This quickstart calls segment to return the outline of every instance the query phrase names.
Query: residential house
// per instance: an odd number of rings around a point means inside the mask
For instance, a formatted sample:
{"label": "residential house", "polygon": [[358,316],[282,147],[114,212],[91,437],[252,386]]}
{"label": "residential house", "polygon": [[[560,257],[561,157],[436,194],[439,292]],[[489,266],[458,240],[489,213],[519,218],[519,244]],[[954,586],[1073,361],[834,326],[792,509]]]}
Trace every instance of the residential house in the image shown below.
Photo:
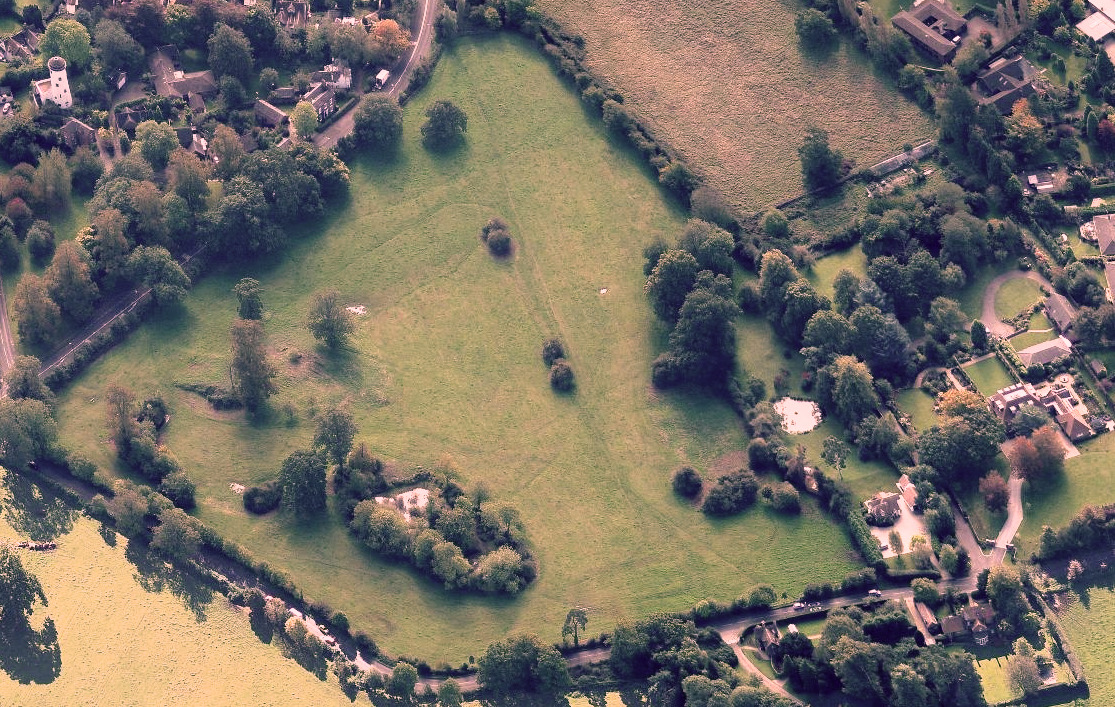
{"label": "residential house", "polygon": [[902,474],[896,484],[903,503],[905,504],[909,511],[913,512],[918,498],[918,494],[914,485],[910,480],[907,474]]}
{"label": "residential house", "polygon": [[928,606],[921,602],[915,602],[914,606],[917,612],[918,616],[925,625],[931,635],[936,635],[941,633],[941,626],[934,612]]}
{"label": "residential house", "polygon": [[943,636],[951,640],[956,640],[962,638],[967,634],[969,630],[961,616],[951,615],[944,618],[940,623],[941,631]]}
{"label": "residential house", "polygon": [[1115,0],[1088,0],[1095,11],[1076,25],[1077,29],[1096,42],[1100,42],[1115,29]]}
{"label": "residential house", "polygon": [[759,647],[763,652],[767,652],[768,648],[779,645],[780,639],[780,634],[776,624],[772,623],[762,622],[756,629],[756,640]]}
{"label": "residential house", "polygon": [[296,87],[292,86],[285,86],[283,87],[278,87],[271,92],[270,97],[271,100],[277,102],[288,102],[292,103],[298,101],[299,93]]}
{"label": "residential house", "polygon": [[966,20],[952,8],[950,3],[939,0],[923,0],[917,2],[908,10],[899,11],[892,19],[892,23],[899,29],[909,35],[913,42],[941,62],[946,62],[952,59],[960,42],[961,35],[966,27]]}
{"label": "residential house", "polygon": [[200,93],[192,92],[187,95],[187,102],[192,114],[197,115],[203,114],[206,112],[207,108],[204,98]]}
{"label": "residential house", "polygon": [[191,93],[196,93],[204,97],[214,97],[219,91],[219,87],[211,70],[186,73],[181,70],[180,57],[177,47],[173,45],[166,45],[157,49],[152,55],[149,64],[156,91],[159,96],[185,98]]}
{"label": "residential house", "polygon": [[1105,277],[1107,285],[1107,298],[1111,301],[1115,302],[1115,261],[1107,261],[1104,266]]}
{"label": "residential house", "polygon": [[1115,216],[1111,215],[1096,216],[1093,220],[1094,230],[1098,247],[1102,256],[1115,256]]}
{"label": "residential house", "polygon": [[1069,439],[1075,442],[1093,436],[1094,432],[1084,419],[1087,409],[1069,386],[1059,383],[1047,384],[1037,387],[1029,383],[1019,383],[998,391],[987,399],[991,409],[1004,423],[1009,423],[1021,407],[1028,404],[1045,409],[1061,428]]}
{"label": "residential house", "polygon": [[1061,336],[1053,340],[1033,345],[1017,352],[1020,359],[1024,365],[1028,367],[1036,364],[1047,365],[1065,357],[1070,356],[1072,352],[1072,344],[1066,337]]}
{"label": "residential house", "polygon": [[879,492],[863,503],[869,521],[877,525],[890,525],[901,516],[900,494],[894,493]]}
{"label": "residential house", "polygon": [[276,19],[280,25],[286,28],[292,29],[303,27],[307,24],[310,14],[310,6],[308,2],[292,0],[284,2],[280,2],[275,14]]}
{"label": "residential house", "polygon": [[16,59],[31,59],[39,50],[40,35],[27,28],[23,28],[18,32],[4,39],[0,47],[0,59],[10,62]]}
{"label": "residential house", "polygon": [[317,113],[320,120],[324,120],[336,110],[335,93],[328,85],[323,83],[314,85],[302,98],[311,104]]}
{"label": "residential house", "polygon": [[115,114],[117,126],[122,129],[133,134],[135,129],[139,123],[147,119],[148,115],[146,110],[129,106],[126,106],[117,110]]}
{"label": "residential house", "polygon": [[1056,189],[1052,173],[1045,171],[1027,176],[1027,182],[1030,188],[1037,193],[1050,193]]}
{"label": "residential house", "polygon": [[985,604],[974,604],[966,606],[962,609],[961,614],[974,642],[978,645],[987,645],[992,632],[990,627],[994,625],[996,613],[989,605]]}
{"label": "residential house", "polygon": [[288,120],[288,116],[285,112],[268,102],[260,99],[255,102],[255,115],[258,121],[265,126],[273,128],[281,126]]}
{"label": "residential house", "polygon": [[64,143],[72,149],[76,149],[79,147],[91,145],[96,142],[96,130],[78,119],[72,117],[60,128],[60,134]]}
{"label": "residential house", "polygon": [[1044,304],[1045,312],[1060,333],[1071,341],[1075,338],[1072,332],[1072,328],[1076,313],[1075,308],[1067,298],[1060,294],[1054,292],[1047,297]]}
{"label": "residential house", "polygon": [[195,129],[190,127],[182,127],[180,128],[175,128],[174,130],[180,146],[185,149],[191,149],[193,142],[193,137],[195,133]]}
{"label": "residential house", "polygon": [[[980,73],[971,88],[980,104],[994,104],[1003,115],[1009,116],[1013,111],[1013,107],[1016,102],[1035,93],[1033,81],[1039,71],[1023,57],[1019,56],[1010,59],[1000,58],[990,64],[987,69]],[[1050,177],[1048,190],[1053,190],[1052,181]]]}
{"label": "residential house", "polygon": [[323,83],[335,90],[348,90],[352,84],[352,73],[350,68],[337,64],[331,64],[325,66],[322,71],[316,71],[311,76],[311,81],[317,83]]}

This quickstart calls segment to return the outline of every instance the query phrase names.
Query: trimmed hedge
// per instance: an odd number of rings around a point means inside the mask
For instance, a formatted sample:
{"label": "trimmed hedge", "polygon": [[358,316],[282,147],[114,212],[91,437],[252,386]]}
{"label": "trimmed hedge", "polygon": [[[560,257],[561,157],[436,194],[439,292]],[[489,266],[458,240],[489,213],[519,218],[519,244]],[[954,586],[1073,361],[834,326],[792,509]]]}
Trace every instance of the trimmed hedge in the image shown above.
{"label": "trimmed hedge", "polygon": [[143,317],[151,310],[152,298],[148,295],[141,298],[132,309],[115,320],[109,327],[90,337],[88,341],[78,347],[42,378],[43,382],[55,392],[59,392],[64,386],[80,373],[100,355],[121,341],[142,322]]}

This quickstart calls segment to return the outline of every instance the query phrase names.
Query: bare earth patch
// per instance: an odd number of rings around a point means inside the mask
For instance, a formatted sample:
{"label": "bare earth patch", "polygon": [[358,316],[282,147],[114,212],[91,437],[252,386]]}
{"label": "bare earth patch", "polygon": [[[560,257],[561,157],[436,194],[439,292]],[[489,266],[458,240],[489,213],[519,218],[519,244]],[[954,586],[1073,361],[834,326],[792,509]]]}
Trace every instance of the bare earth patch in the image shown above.
{"label": "bare earth patch", "polygon": [[362,305],[357,305],[355,306],[350,306],[346,308],[349,313],[360,316],[364,315],[368,312],[366,306]]}
{"label": "bare earth patch", "polygon": [[393,505],[401,512],[408,523],[412,520],[411,513],[417,513],[425,510],[429,502],[430,491],[421,487],[389,497],[375,497],[376,503],[384,505]]}
{"label": "bare earth patch", "polygon": [[799,400],[787,397],[774,403],[775,410],[781,416],[783,429],[792,434],[799,434],[808,432],[819,426],[823,418],[820,409],[816,402]]}
{"label": "bare earth patch", "polygon": [[246,489],[245,485],[233,482],[228,485],[230,489],[234,494],[242,495]]}

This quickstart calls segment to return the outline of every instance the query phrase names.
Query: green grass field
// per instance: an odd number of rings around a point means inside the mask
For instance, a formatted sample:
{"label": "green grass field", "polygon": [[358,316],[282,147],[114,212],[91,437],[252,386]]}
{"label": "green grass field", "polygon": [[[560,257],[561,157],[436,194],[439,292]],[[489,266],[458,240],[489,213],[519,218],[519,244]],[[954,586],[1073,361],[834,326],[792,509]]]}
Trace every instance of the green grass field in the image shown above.
{"label": "green grass field", "polygon": [[1060,616],[1073,648],[1084,663],[1091,697],[1085,702],[1091,707],[1099,707],[1115,704],[1115,674],[1103,667],[1111,664],[1111,634],[1115,629],[1115,591],[1109,586],[1093,586],[1086,590],[1087,602],[1076,600]]}
{"label": "green grass field", "polygon": [[973,319],[981,318],[983,297],[989,283],[992,279],[1001,274],[1017,269],[1017,264],[1008,260],[1004,263],[990,264],[981,270],[971,279],[956,297],[963,312]]}
{"label": "green grass field", "polygon": [[746,210],[759,210],[800,193],[801,179],[797,150],[810,124],[829,130],[834,145],[863,168],[900,152],[904,143],[915,143],[935,132],[925,114],[895,91],[887,80],[874,71],[868,59],[845,40],[828,55],[804,55],[792,23],[801,6],[795,3],[768,3],[755,0],[709,1],[674,4],[642,0],[543,0],[539,6],[585,39],[589,66],[612,82],[639,115],[735,205]]}
{"label": "green grass field", "polygon": [[1046,331],[1028,331],[1011,338],[1010,343],[1016,352],[1021,351],[1031,346],[1053,340],[1059,338],[1057,332],[1052,330]]}
{"label": "green grass field", "polygon": [[[61,672],[51,681],[22,683],[5,668],[0,671],[0,703],[11,706],[82,704],[157,705],[180,704],[228,705],[233,704],[277,705],[307,702],[325,705],[350,705],[332,676],[325,682],[281,655],[278,644],[265,644],[252,632],[247,616],[233,609],[224,597],[171,569],[163,561],[130,547],[127,539],[74,512],[48,493],[0,469],[0,539],[57,538],[58,550],[47,553],[19,551],[24,566],[39,578],[50,605],[36,608],[32,622],[51,617],[56,625],[61,658]],[[356,704],[370,704],[364,696]]]}
{"label": "green grass field", "polygon": [[[861,461],[850,445],[851,451],[844,469],[836,469],[824,462],[820,462],[819,466],[827,476],[840,479],[846,483],[858,498],[865,500],[879,491],[888,491],[893,488],[899,476],[892,467],[881,461]],[[824,440],[830,436],[846,440],[846,434],[841,423],[831,418],[824,420],[820,426],[805,434],[787,436],[787,444],[794,450],[799,443],[807,449],[809,459],[815,462],[820,461]]]}
{"label": "green grass field", "polygon": [[[49,219],[55,231],[57,242],[75,238],[79,231],[89,224],[88,212],[86,206],[87,200],[75,194],[72,202],[66,209],[62,209],[51,214]],[[40,274],[45,268],[39,267],[32,263],[26,241],[19,244],[20,256],[20,269],[4,273],[3,285],[5,293],[8,297],[12,296],[21,275],[28,271]],[[15,324],[13,320],[12,325],[14,334]]]}
{"label": "green grass field", "polygon": [[1005,387],[1009,386],[1015,382],[1006,368],[995,356],[967,367],[963,369],[969,376],[979,392],[986,397]]}
{"label": "green grass field", "polygon": [[936,424],[938,418],[934,410],[935,398],[921,388],[900,391],[896,395],[899,408],[909,414],[914,425],[921,432]]}
{"label": "green grass field", "polygon": [[[111,466],[102,420],[104,387],[122,381],[144,394],[161,391],[174,407],[166,441],[198,484],[201,518],[266,561],[290,571],[306,594],[342,610],[387,651],[458,663],[496,639],[523,630],[556,641],[569,606],[590,607],[589,632],[609,630],[619,618],[685,608],[703,597],[732,598],[761,581],[793,594],[808,582],[837,579],[857,565],[845,534],[810,505],[800,518],[779,517],[760,508],[729,520],[711,522],[670,493],[669,474],[684,461],[700,468],[745,444],[741,423],[726,405],[700,394],[655,392],[649,384],[650,365],[664,337],[642,294],[641,249],[655,237],[674,237],[683,223],[630,152],[611,143],[529,43],[503,36],[462,44],[442,58],[431,84],[405,112],[405,146],[392,162],[355,162],[351,202],[336,208],[317,234],[293,246],[282,262],[207,276],[190,295],[182,311],[153,321],[92,367],[62,398],[59,415],[64,439]],[[450,453],[469,483],[482,480],[521,511],[541,564],[541,578],[518,599],[499,599],[449,593],[406,567],[382,562],[358,546],[337,522],[293,527],[277,517],[249,518],[228,484],[257,482],[275,475],[283,457],[312,438],[314,412],[337,400],[351,406],[364,439],[378,454],[401,465],[431,465]],[[174,380],[221,382],[228,374],[228,329],[236,310],[231,286],[244,274],[263,281],[267,331],[281,372],[275,405],[293,404],[298,421],[289,428],[280,414],[261,424],[209,410],[198,398],[174,390]],[[302,323],[314,290],[337,286],[346,304],[365,305],[350,351],[336,358],[317,350]],[[470,116],[467,145],[452,155],[433,158],[417,144],[422,112],[430,101],[447,97]],[[554,396],[538,352],[544,337],[561,335],[579,379],[572,396]],[[510,223],[518,248],[510,262],[493,261],[476,237],[481,224],[498,213]],[[741,347],[751,359],[770,359],[769,339],[743,337]],[[306,356],[298,365],[288,362],[294,350]]]}
{"label": "green grass field", "polygon": [[856,245],[843,251],[836,252],[819,259],[811,270],[806,273],[809,280],[820,293],[831,299],[833,295],[833,282],[837,274],[843,269],[847,269],[862,277],[866,277],[867,267],[867,259],[860,245]]}
{"label": "green grass field", "polygon": [[1041,297],[1039,284],[1027,278],[1015,278],[1004,282],[995,295],[995,310],[1000,319],[1009,319],[1014,317],[1037,302]]}

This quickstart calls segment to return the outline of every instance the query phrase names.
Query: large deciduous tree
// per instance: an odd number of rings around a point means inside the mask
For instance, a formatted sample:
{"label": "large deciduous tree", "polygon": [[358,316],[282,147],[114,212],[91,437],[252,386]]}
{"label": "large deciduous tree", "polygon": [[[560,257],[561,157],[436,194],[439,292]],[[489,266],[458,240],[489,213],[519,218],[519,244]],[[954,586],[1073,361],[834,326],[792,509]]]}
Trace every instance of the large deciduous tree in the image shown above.
{"label": "large deciduous tree", "polygon": [[51,297],[57,304],[62,312],[77,322],[84,322],[91,316],[99,294],[98,288],[92,280],[89,255],[80,245],[73,241],[67,240],[59,244],[51,264],[44,275]]}
{"label": "large deciduous tree", "polygon": [[675,322],[686,299],[695,282],[699,268],[696,258],[688,252],[680,249],[667,251],[660,256],[645,285],[644,289],[651,301],[652,307],[657,315],[668,322]]}
{"label": "large deciduous tree", "polygon": [[403,128],[402,109],[392,97],[371,95],[364,98],[354,114],[354,126],[352,135],[358,146],[367,147],[379,150],[394,150],[401,140]]}
{"label": "large deciduous tree", "polygon": [[299,450],[289,455],[282,465],[280,472],[280,481],[282,488],[282,502],[284,509],[298,516],[310,516],[323,512],[326,507],[326,463],[324,455],[319,451]]}
{"label": "large deciduous tree", "polygon": [[982,397],[972,391],[949,390],[939,398],[939,423],[921,434],[918,447],[921,462],[934,467],[946,481],[958,481],[965,478],[977,478],[988,469],[1005,437],[1005,431],[1002,422],[990,411]]}
{"label": "large deciduous tree", "polygon": [[12,307],[20,339],[30,345],[42,347],[53,343],[58,332],[60,309],[50,296],[45,279],[30,273],[24,273],[15,289]]}
{"label": "large deciduous tree", "polygon": [[47,602],[46,596],[38,579],[25,569],[18,554],[6,546],[0,546],[0,626],[7,632],[26,624],[33,613],[35,605],[40,601],[45,606]]}
{"label": "large deciduous tree", "polygon": [[319,419],[314,438],[314,445],[326,451],[335,464],[343,463],[352,447],[353,440],[357,430],[352,414],[344,409],[332,407],[323,414]]}
{"label": "large deciduous tree", "polygon": [[314,295],[307,323],[309,329],[314,338],[322,342],[331,349],[338,349],[344,345],[355,328],[352,315],[346,310],[340,301],[338,291],[330,289]]}
{"label": "large deciduous tree", "polygon": [[243,33],[223,23],[219,23],[207,42],[209,50],[209,65],[217,77],[232,76],[244,84],[250,81],[253,70],[253,58],[251,44]]}
{"label": "large deciduous tree", "polygon": [[91,58],[91,42],[89,33],[85,26],[73,19],[67,17],[63,17],[51,21],[44,32],[40,41],[40,49],[44,57],[60,56],[77,69],[88,65]]}
{"label": "large deciduous tree", "polygon": [[157,171],[165,169],[168,165],[171,154],[179,147],[179,141],[174,131],[168,123],[162,123],[151,120],[146,120],[138,124],[135,130],[135,136],[139,146],[140,152],[145,160]]}
{"label": "large deciduous tree", "polygon": [[428,107],[426,111],[427,119],[421,129],[424,144],[433,149],[444,149],[455,145],[462,140],[464,133],[467,129],[467,116],[464,111],[450,101],[440,100]]}
{"label": "large deciduous tree", "polygon": [[843,158],[842,154],[830,147],[828,133],[819,127],[809,127],[805,139],[798,152],[801,161],[803,181],[807,190],[811,191],[816,190],[825,191],[835,186],[841,178]]}
{"label": "large deciduous tree", "polygon": [[263,315],[263,306],[261,298],[262,287],[260,282],[252,278],[243,278],[232,288],[237,297],[239,303],[238,316],[242,319],[261,320]]}
{"label": "large deciduous tree", "polygon": [[18,356],[3,377],[8,396],[14,399],[21,399],[25,398],[39,400],[50,405],[54,403],[54,393],[42,381],[39,374],[41,363],[38,358],[31,356]]}
{"label": "large deciduous tree", "polygon": [[546,644],[533,634],[511,638],[491,644],[478,662],[478,678],[481,686],[495,694],[504,697],[526,693],[551,698],[564,694],[572,685],[565,662],[561,655],[553,646]]}
{"label": "large deciduous tree", "polygon": [[293,128],[296,139],[304,141],[311,139],[319,124],[319,118],[317,113],[312,104],[306,101],[301,101],[290,111],[290,123]]}
{"label": "large deciduous tree", "polygon": [[233,356],[232,371],[234,385],[241,400],[249,411],[256,411],[272,393],[278,392],[274,380],[276,373],[274,367],[266,358],[266,338],[262,325],[259,321],[242,319],[234,322],[231,329]]}
{"label": "large deciduous tree", "polygon": [[155,302],[161,306],[181,301],[185,296],[191,284],[190,280],[178,263],[165,248],[158,246],[138,246],[129,257],[127,265],[133,280],[141,283],[152,290]]}

